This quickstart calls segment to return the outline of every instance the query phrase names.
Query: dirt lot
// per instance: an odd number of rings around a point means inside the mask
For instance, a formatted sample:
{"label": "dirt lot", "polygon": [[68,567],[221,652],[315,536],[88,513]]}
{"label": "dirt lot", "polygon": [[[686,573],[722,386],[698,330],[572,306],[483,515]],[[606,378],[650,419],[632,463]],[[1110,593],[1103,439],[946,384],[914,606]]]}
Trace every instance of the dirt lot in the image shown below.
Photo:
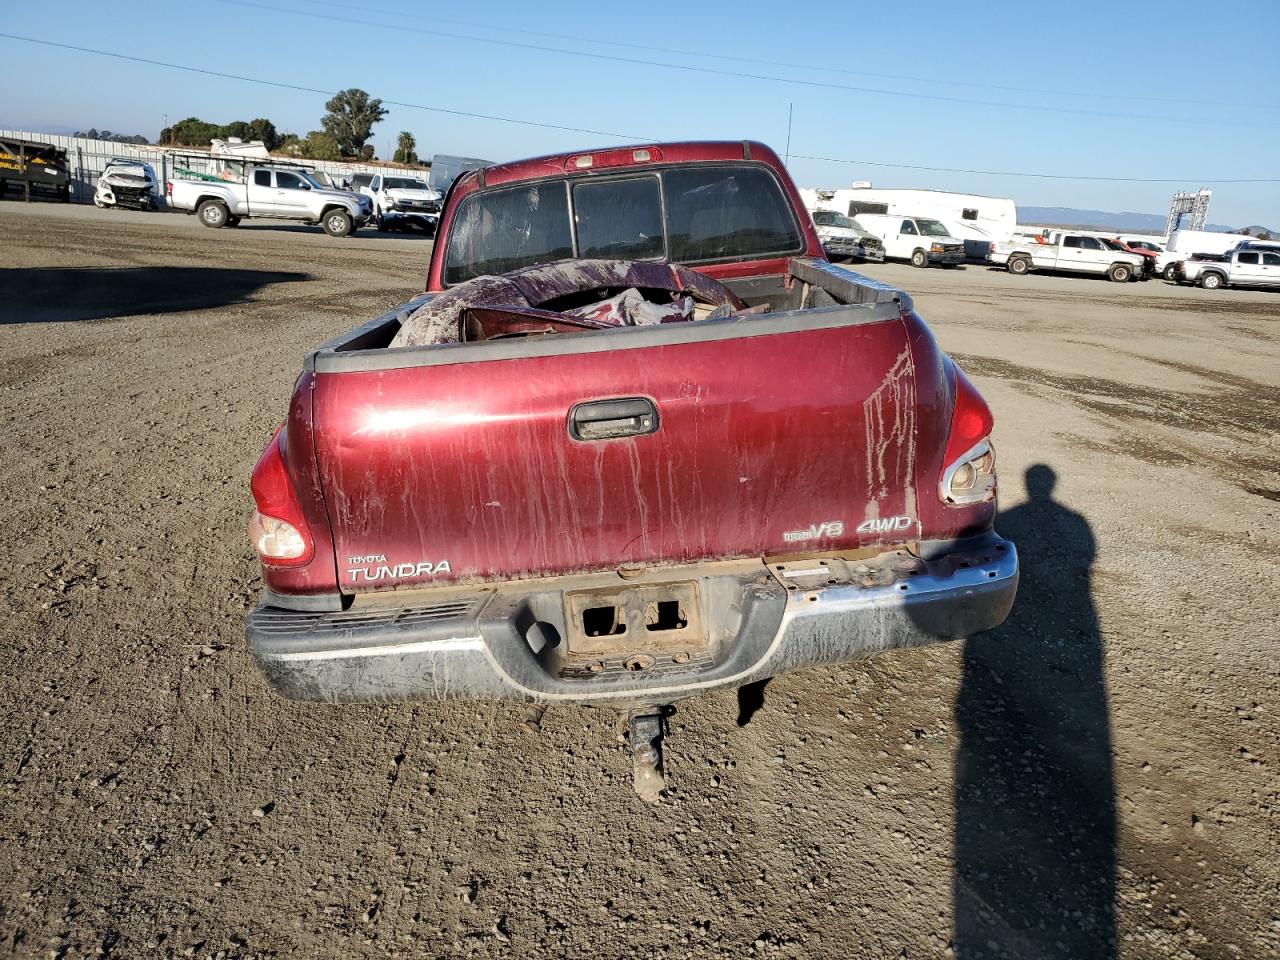
{"label": "dirt lot", "polygon": [[514,705],[461,703],[337,708],[286,703],[266,692],[245,651],[241,626],[260,585],[245,535],[248,471],[284,408],[304,351],[418,290],[430,243],[365,233],[344,241],[281,225],[210,232],[184,217],[0,204],[0,421],[3,425],[3,669],[0,673],[0,954],[24,957],[634,956],[639,957],[1259,957],[1280,955],[1280,572],[1280,295],[1088,280],[880,266],[865,271],[903,286],[997,410],[1004,533],[1019,542],[1025,575],[1011,620],[990,636],[775,679],[760,705],[717,694],[681,706],[667,745],[674,795],[656,810],[637,801],[612,714],[552,710],[540,738],[520,734]]}

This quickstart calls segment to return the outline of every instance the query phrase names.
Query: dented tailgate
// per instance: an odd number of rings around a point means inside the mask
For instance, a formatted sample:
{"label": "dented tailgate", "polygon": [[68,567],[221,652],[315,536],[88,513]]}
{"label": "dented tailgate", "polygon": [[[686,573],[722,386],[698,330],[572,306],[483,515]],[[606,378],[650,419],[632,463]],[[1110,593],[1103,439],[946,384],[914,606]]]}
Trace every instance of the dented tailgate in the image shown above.
{"label": "dented tailgate", "polygon": [[915,373],[904,327],[895,305],[826,308],[743,321],[685,324],[432,351],[430,362],[393,368],[317,373],[313,395],[317,465],[330,517],[341,588],[348,593],[424,584],[556,575],[637,566],[839,549],[915,539]]}

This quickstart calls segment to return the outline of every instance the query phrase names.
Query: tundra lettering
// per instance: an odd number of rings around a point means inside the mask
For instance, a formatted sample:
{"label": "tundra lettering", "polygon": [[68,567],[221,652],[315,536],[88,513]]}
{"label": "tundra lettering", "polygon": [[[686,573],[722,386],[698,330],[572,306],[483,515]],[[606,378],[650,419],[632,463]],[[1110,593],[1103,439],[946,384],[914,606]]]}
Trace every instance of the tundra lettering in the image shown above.
{"label": "tundra lettering", "polygon": [[393,566],[382,565],[348,569],[347,572],[353,582],[363,581],[367,582],[425,576],[433,577],[452,572],[449,561],[445,560],[434,564],[430,562],[408,563]]}

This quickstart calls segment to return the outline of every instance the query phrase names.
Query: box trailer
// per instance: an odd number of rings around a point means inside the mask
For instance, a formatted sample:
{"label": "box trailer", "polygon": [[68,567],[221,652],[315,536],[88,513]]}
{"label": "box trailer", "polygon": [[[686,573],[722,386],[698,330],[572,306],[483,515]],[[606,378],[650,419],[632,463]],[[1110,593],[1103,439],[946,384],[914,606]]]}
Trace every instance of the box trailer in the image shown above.
{"label": "box trailer", "polygon": [[0,137],[0,198],[10,189],[18,189],[28,201],[35,195],[54,196],[66,203],[70,200],[70,177],[66,151],[51,144],[8,137]]}

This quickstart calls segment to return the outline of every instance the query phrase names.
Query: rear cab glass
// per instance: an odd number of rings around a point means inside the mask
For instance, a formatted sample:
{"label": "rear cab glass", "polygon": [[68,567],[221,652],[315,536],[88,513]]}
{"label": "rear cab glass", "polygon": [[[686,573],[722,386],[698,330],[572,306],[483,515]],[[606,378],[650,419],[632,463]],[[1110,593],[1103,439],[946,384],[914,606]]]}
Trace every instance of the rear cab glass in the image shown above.
{"label": "rear cab glass", "polygon": [[788,255],[805,249],[802,232],[780,183],[767,168],[747,163],[708,163],[613,176],[553,180],[476,192],[463,198],[450,226],[442,278],[446,286],[526,266],[575,257],[601,257],[623,259],[665,259],[682,264]]}

